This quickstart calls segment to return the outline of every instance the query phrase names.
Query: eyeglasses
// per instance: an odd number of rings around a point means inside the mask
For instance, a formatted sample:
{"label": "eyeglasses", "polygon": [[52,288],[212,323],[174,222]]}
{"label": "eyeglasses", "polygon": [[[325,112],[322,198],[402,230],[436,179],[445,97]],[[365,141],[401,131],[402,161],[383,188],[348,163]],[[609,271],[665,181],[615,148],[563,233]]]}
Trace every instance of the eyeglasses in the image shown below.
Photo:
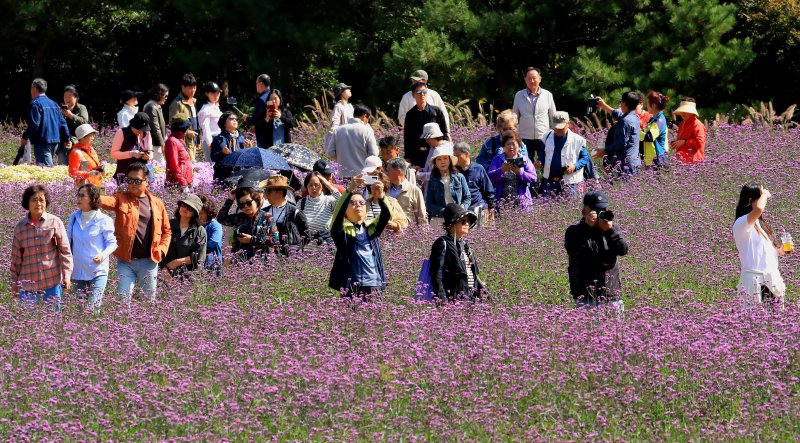
{"label": "eyeglasses", "polygon": [[237,202],[239,208],[242,208],[250,206],[254,201],[255,200],[251,199],[246,201],[241,201]]}
{"label": "eyeglasses", "polygon": [[414,94],[421,95],[427,95],[427,90],[419,90],[414,92],[416,93]]}
{"label": "eyeglasses", "polygon": [[87,194],[77,194],[77,198],[79,199],[83,198],[87,198],[90,196]]}
{"label": "eyeglasses", "polygon": [[366,201],[364,200],[351,200],[349,203],[350,206],[357,207],[362,206],[366,206]]}
{"label": "eyeglasses", "polygon": [[238,118],[236,117],[229,117],[229,119],[227,120],[232,121],[238,121]]}
{"label": "eyeglasses", "polygon": [[127,179],[126,177],[126,182],[127,184],[138,185],[143,183],[147,180],[145,179],[141,179],[128,177]]}

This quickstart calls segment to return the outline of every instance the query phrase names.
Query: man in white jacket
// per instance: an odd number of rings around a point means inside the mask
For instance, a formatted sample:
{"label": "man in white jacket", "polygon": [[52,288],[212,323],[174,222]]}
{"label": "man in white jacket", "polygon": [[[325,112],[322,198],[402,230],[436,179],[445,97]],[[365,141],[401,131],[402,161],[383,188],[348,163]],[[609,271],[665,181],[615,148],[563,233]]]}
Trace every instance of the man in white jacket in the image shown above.
{"label": "man in white jacket", "polygon": [[354,106],[354,117],[348,119],[346,124],[336,128],[326,144],[326,155],[340,164],[339,176],[343,178],[350,178],[360,173],[368,156],[378,156],[379,150],[373,129],[369,124],[369,119],[372,111],[366,106],[359,104]]}
{"label": "man in white jacket", "polygon": [[550,92],[540,87],[542,79],[540,69],[533,67],[526,67],[524,74],[526,88],[517,92],[514,99],[512,111],[518,116],[519,123],[518,130],[519,134],[531,155],[537,151],[543,135],[550,130],[552,119],[556,112],[553,96]]}
{"label": "man in white jacket", "polygon": [[[427,88],[427,103],[432,106],[436,106],[442,110],[445,121],[446,128],[444,128],[444,132],[449,134],[450,130],[449,121],[449,115],[446,107],[440,95],[436,91]],[[416,105],[416,101],[413,96],[411,91],[407,91],[402,98],[399,106],[398,117],[398,123],[401,127],[404,123],[407,112]],[[411,75],[410,80],[412,85],[419,82],[425,83],[427,87],[428,77],[427,71],[421,70],[417,70]]]}

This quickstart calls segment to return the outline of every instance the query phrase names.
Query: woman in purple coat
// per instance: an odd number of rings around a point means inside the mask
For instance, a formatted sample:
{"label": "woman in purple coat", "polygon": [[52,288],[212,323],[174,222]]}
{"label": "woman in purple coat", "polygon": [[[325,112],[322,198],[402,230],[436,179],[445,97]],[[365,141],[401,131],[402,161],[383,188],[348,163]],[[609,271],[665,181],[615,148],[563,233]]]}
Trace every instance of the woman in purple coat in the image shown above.
{"label": "woman in purple coat", "polygon": [[502,203],[506,205],[527,207],[533,203],[529,189],[529,185],[537,181],[537,175],[533,163],[526,157],[519,155],[519,148],[522,141],[516,132],[506,132],[501,139],[503,152],[495,157],[490,164],[488,174],[495,187],[495,197],[498,203]]}

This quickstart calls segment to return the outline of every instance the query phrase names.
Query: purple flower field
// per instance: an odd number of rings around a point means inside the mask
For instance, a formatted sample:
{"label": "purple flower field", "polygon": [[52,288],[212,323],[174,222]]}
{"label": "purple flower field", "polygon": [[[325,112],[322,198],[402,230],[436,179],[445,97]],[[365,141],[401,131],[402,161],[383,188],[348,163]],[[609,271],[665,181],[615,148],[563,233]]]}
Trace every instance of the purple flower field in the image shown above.
{"label": "purple flower field", "polygon": [[[63,313],[22,310],[6,289],[8,271],[3,271],[0,340],[0,437],[8,441],[318,441],[795,441],[800,432],[800,307],[800,259],[795,252],[780,262],[788,296],[785,311],[742,307],[734,297],[739,265],[731,230],[739,187],[748,181],[762,182],[774,193],[766,216],[775,230],[800,237],[800,183],[796,158],[800,132],[725,126],[710,130],[704,165],[675,165],[657,175],[647,172],[625,183],[593,183],[608,193],[620,227],[632,249],[620,262],[626,310],[622,317],[611,311],[574,309],[569,294],[562,234],[579,216],[578,200],[546,202],[521,213],[508,213],[468,236],[491,293],[491,302],[438,307],[411,301],[421,262],[439,231],[412,229],[401,236],[384,235],[382,242],[389,287],[384,301],[348,306],[326,288],[332,253],[320,249],[308,250],[306,256],[226,270],[222,277],[208,276],[190,283],[162,284],[157,304],[135,299],[130,312],[116,301],[114,268],[100,315],[88,313],[74,295],[65,295]],[[1,183],[0,188],[0,269],[8,270],[13,225],[25,214],[18,201],[27,183]],[[70,183],[48,185],[54,201],[49,211],[65,218],[75,209],[74,186]],[[16,149],[16,134],[0,134],[1,162],[8,165]],[[455,130],[455,138],[477,146],[492,129]],[[172,214],[177,198],[156,187]],[[298,134],[301,143],[318,144],[319,134]],[[107,159],[109,141],[101,138],[98,151]]]}

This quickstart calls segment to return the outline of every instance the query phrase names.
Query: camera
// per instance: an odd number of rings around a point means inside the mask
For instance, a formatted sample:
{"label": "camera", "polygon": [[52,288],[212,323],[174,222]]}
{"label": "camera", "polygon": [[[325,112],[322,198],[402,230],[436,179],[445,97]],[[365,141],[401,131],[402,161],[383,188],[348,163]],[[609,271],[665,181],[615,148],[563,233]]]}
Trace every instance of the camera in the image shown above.
{"label": "camera", "polygon": [[614,215],[613,211],[609,210],[604,210],[599,212],[597,216],[598,218],[609,222],[613,221],[615,216]]}
{"label": "camera", "polygon": [[587,100],[587,114],[591,114],[594,113],[598,105],[598,100],[592,93]]}
{"label": "camera", "polygon": [[248,234],[248,226],[244,225],[239,225],[235,230],[235,237],[240,238],[247,234]]}

